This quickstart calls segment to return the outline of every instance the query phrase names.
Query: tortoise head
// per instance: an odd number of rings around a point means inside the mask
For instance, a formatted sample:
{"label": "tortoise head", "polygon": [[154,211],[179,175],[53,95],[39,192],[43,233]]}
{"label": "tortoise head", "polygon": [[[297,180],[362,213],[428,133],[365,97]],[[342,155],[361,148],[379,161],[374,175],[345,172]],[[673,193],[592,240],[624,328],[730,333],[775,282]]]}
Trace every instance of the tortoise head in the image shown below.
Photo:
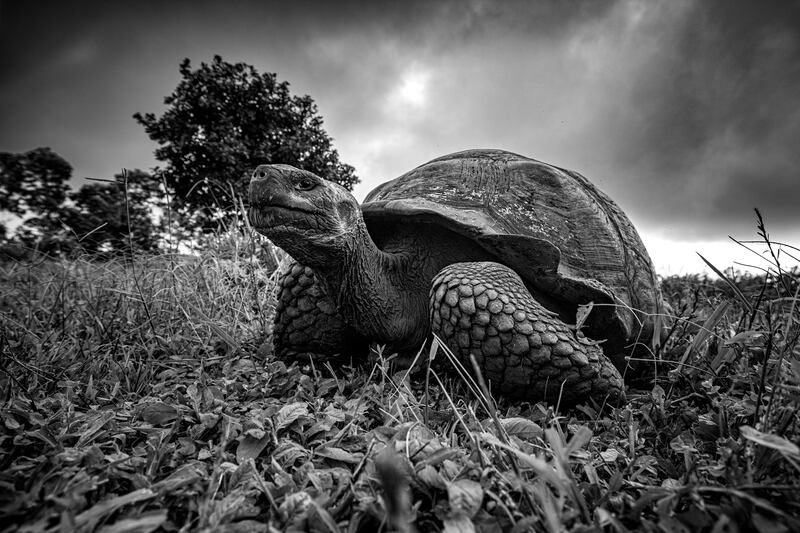
{"label": "tortoise head", "polygon": [[248,215],[251,225],[298,260],[313,266],[324,265],[334,258],[336,252],[346,248],[364,224],[357,200],[343,187],[309,172],[287,165],[259,165],[252,174],[249,190],[250,204]]}

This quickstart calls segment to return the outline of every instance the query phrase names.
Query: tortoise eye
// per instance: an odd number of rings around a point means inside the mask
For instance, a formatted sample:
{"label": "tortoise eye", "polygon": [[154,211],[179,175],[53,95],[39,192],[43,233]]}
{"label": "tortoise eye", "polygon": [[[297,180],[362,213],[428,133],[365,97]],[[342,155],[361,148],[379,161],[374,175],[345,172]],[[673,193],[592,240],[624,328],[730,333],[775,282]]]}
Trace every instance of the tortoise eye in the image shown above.
{"label": "tortoise eye", "polygon": [[302,177],[296,182],[295,187],[297,190],[304,191],[308,191],[312,189],[317,185],[315,181],[308,177]]}

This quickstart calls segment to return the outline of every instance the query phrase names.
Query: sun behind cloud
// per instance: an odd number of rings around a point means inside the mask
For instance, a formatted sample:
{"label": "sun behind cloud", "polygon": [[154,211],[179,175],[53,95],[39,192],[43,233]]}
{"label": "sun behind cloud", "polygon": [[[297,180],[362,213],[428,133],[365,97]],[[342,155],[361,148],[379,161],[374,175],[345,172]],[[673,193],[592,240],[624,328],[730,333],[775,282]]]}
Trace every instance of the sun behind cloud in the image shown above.
{"label": "sun behind cloud", "polygon": [[410,69],[403,74],[397,91],[395,95],[395,99],[398,103],[409,104],[420,107],[424,106],[428,99],[428,88],[430,75],[427,71],[416,69]]}

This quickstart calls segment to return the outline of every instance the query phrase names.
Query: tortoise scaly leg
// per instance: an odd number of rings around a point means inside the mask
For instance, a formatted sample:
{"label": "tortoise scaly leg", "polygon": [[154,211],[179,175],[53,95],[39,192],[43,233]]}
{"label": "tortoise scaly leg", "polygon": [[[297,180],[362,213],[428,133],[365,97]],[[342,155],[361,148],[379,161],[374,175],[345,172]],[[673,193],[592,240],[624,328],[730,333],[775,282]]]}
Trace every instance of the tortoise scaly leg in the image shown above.
{"label": "tortoise scaly leg", "polygon": [[280,280],[274,321],[273,338],[274,351],[277,357],[299,359],[312,358],[316,363],[338,357],[350,359],[364,356],[368,349],[368,341],[343,321],[333,301],[324,291],[316,279],[313,270],[296,262],[292,262],[285,269]]}
{"label": "tortoise scaly leg", "polygon": [[468,367],[469,355],[474,355],[494,390],[512,399],[543,400],[555,403],[560,397],[563,404],[572,405],[593,398],[599,403],[606,401],[612,404],[624,403],[623,381],[618,371],[598,346],[581,335],[577,337],[562,321],[533,298],[517,274],[506,266],[491,262],[454,263],[442,270],[434,279],[430,295],[431,328]]}

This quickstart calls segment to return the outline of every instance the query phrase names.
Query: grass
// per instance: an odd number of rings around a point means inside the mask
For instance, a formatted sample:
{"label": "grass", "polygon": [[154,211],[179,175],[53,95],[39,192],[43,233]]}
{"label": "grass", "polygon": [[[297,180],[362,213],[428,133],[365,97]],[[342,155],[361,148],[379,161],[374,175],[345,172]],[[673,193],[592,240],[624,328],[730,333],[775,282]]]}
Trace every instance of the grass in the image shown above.
{"label": "grass", "polygon": [[[99,262],[90,257],[3,263],[0,276],[0,531],[100,531],[106,533],[165,531],[443,531],[795,531],[800,529],[800,431],[796,414],[800,397],[800,302],[797,272],[786,273],[774,264],[769,275],[718,280],[694,275],[664,279],[664,290],[677,318],[650,387],[630,393],[627,407],[601,412],[588,405],[559,414],[543,404],[494,403],[478,382],[473,393],[458,379],[433,373],[427,382],[393,371],[390,358],[378,353],[371,364],[357,368],[288,364],[272,357],[268,340],[274,280],[271,255],[256,259],[249,237],[231,233],[220,237],[201,257],[161,256]],[[440,347],[421,355],[446,358]]]}

